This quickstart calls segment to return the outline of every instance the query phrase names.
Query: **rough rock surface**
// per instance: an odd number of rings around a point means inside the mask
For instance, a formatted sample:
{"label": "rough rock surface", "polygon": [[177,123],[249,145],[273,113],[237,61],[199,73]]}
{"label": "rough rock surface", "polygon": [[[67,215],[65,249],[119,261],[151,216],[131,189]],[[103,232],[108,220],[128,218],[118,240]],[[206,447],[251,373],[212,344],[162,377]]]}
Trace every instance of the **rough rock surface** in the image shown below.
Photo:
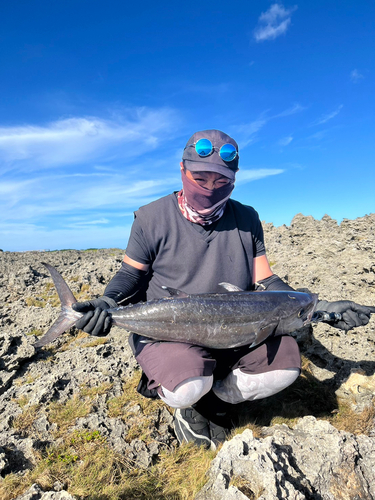
{"label": "rough rock surface", "polygon": [[255,498],[259,500],[345,499],[375,499],[375,474],[374,469],[375,441],[364,440],[362,436],[356,437],[351,434],[337,430],[326,421],[317,421],[314,417],[303,417],[292,430],[285,425],[277,425],[264,430],[264,439],[255,439],[250,430],[246,430],[240,435],[235,436],[231,441],[225,443],[211,465],[210,480],[195,500],[232,499]]}
{"label": "rough rock surface", "polygon": [[53,491],[45,492],[36,484],[34,484],[23,494],[17,497],[17,500],[74,500],[74,497],[65,491]]}
{"label": "rough rock surface", "polygon": [[[98,297],[120,265],[124,251],[117,249],[95,251],[28,252],[22,253],[0,252],[0,480],[11,472],[21,473],[34,465],[36,451],[44,449],[54,441],[55,424],[51,421],[48,408],[51,402],[65,403],[86,390],[94,393],[89,413],[75,421],[75,429],[98,430],[115,450],[125,455],[140,467],[146,468],[156,459],[162,447],[177,444],[171,427],[172,417],[163,405],[152,417],[153,426],[151,443],[128,437],[131,422],[108,415],[108,399],[121,396],[123,383],[133,375],[137,367],[127,343],[127,333],[114,327],[104,343],[93,344],[91,337],[77,337],[74,329],[54,341],[53,345],[36,352],[33,345],[38,335],[45,332],[58,315],[58,304],[50,275],[40,262],[48,262],[60,271],[77,297]],[[293,429],[278,425],[265,428],[262,437],[254,438],[249,430],[227,442],[212,463],[209,482],[197,498],[242,498],[375,499],[375,444],[375,423],[369,436],[354,435],[337,430],[329,424],[310,416],[298,415],[303,417]],[[325,215],[321,221],[298,214],[289,226],[275,227],[271,224],[264,224],[267,252],[274,272],[295,288],[307,288],[327,300],[349,299],[364,304],[375,305],[375,214],[351,221],[346,219],[340,224]],[[317,382],[348,402],[358,412],[374,404],[375,380],[375,320],[373,315],[369,325],[347,333],[323,324],[307,327],[294,334]],[[35,484],[22,498],[70,498],[65,491],[44,492]],[[13,424],[26,409],[35,413],[32,425],[22,429]],[[142,416],[136,404],[128,410],[135,421]],[[105,385],[110,388],[103,395],[99,389]]]}

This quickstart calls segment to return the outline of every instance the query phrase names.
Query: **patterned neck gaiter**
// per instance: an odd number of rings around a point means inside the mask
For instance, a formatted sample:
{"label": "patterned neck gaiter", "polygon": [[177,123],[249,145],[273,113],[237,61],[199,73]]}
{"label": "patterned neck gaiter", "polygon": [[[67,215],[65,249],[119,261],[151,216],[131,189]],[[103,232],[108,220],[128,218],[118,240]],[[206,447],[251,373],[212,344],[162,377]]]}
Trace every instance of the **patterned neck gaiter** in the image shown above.
{"label": "patterned neck gaiter", "polygon": [[178,202],[181,212],[189,221],[203,225],[208,225],[218,220],[223,214],[228,200],[234,188],[234,184],[230,183],[217,189],[210,190],[202,187],[188,178],[183,170],[181,170],[183,188],[178,194]]}

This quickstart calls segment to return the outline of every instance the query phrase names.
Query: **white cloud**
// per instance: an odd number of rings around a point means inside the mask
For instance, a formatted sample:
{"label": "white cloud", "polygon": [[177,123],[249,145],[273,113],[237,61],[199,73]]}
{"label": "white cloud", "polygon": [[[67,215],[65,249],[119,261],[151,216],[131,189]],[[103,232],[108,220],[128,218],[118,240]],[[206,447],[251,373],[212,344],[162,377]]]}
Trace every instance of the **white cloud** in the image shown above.
{"label": "white cloud", "polygon": [[19,169],[29,171],[39,168],[50,168],[75,164],[100,158],[107,155],[129,158],[138,156],[157,147],[166,135],[176,129],[178,121],[176,113],[169,109],[152,110],[144,108],[140,108],[133,110],[128,110],[127,115],[108,120],[96,117],[77,117],[58,120],[44,126],[36,125],[29,125],[13,127],[0,127],[0,159],[3,163],[3,170],[10,169],[15,163]]}
{"label": "white cloud", "polygon": [[307,141],[320,142],[328,138],[329,130],[330,129],[323,129],[311,135],[306,137],[306,139]]}
{"label": "white cloud", "polygon": [[357,83],[365,77],[356,69],[354,69],[350,74],[350,78],[352,82]]}
{"label": "white cloud", "polygon": [[283,34],[285,34],[291,23],[291,14],[297,9],[297,5],[287,10],[282,4],[274,3],[267,11],[262,13],[258,20],[258,25],[254,31],[254,37],[257,42],[268,40],[272,40]]}
{"label": "white cloud", "polygon": [[255,120],[249,123],[236,126],[234,129],[240,149],[243,148],[256,141],[256,136],[257,132],[261,130],[268,122],[277,118],[284,118],[307,109],[296,102],[293,106],[273,115],[268,115],[268,110],[261,113],[259,117]]}
{"label": "white cloud", "polygon": [[236,184],[242,184],[256,180],[274,175],[279,175],[285,171],[282,169],[267,169],[264,168],[260,169],[249,169],[245,170],[241,168],[236,175]]}
{"label": "white cloud", "polygon": [[181,181],[174,175],[168,175],[162,179],[139,181],[130,178],[130,176],[122,175],[105,176],[97,174],[95,175],[84,175],[41,177],[26,185],[20,181],[18,191],[15,187],[13,192],[3,196],[0,200],[0,220],[34,220],[41,217],[58,215],[77,214],[87,214],[93,211],[113,210],[117,213],[118,209],[133,209],[171,191]]}
{"label": "white cloud", "polygon": [[288,108],[281,112],[273,116],[272,118],[277,118],[289,116],[294,114],[305,110],[307,108],[297,103],[293,104],[290,108]]}
{"label": "white cloud", "polygon": [[[82,174],[54,176],[42,176],[26,181],[15,181],[1,183],[0,198],[0,221],[21,221],[26,219],[30,221],[50,216],[73,214],[87,214],[93,211],[114,210],[137,207],[146,203],[172,190],[180,182],[177,176],[173,175],[166,176],[162,179],[134,180],[130,176],[118,174],[96,174]],[[95,215],[90,220],[104,224],[106,218]]]}
{"label": "white cloud", "polygon": [[92,220],[88,220],[84,221],[85,220],[77,221],[73,222],[75,223],[71,223],[67,224],[68,227],[79,228],[84,228],[88,226],[105,225],[109,224],[110,220],[108,218],[100,217],[102,218]]}
{"label": "white cloud", "polygon": [[249,123],[236,126],[235,128],[236,134],[238,138],[237,140],[240,149],[245,147],[255,141],[255,136],[258,131],[269,121],[269,118],[263,116],[266,113],[262,113],[262,115],[257,119]]}
{"label": "white cloud", "polygon": [[290,144],[292,142],[293,138],[292,136],[288,136],[283,138],[278,141],[278,144],[282,146],[286,146]]}
{"label": "white cloud", "polygon": [[343,107],[343,105],[339,105],[335,110],[327,114],[322,115],[319,119],[312,124],[313,125],[319,125],[324,124],[332,119],[338,115]]}

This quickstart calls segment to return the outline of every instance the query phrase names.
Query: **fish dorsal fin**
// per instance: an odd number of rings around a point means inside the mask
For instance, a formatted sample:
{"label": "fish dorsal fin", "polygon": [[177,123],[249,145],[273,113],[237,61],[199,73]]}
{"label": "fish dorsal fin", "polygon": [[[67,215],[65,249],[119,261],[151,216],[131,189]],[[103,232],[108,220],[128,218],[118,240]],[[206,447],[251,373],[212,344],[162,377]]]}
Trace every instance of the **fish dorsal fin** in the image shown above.
{"label": "fish dorsal fin", "polygon": [[171,296],[177,296],[180,298],[185,298],[189,297],[189,295],[183,291],[177,289],[171,288],[173,287],[162,286],[161,288],[168,291]]}
{"label": "fish dorsal fin", "polygon": [[223,287],[226,290],[230,292],[239,292],[244,291],[244,290],[237,286],[233,284],[225,282],[222,282],[218,284]]}

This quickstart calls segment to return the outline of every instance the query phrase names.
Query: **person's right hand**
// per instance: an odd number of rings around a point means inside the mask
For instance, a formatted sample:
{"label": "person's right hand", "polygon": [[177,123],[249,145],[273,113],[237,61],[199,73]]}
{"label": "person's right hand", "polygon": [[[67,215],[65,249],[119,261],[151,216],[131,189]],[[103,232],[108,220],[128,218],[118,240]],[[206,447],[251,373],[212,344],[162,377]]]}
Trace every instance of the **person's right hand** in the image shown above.
{"label": "person's right hand", "polygon": [[361,305],[349,300],[343,300],[331,302],[323,300],[317,303],[316,310],[322,310],[331,313],[339,313],[342,319],[323,321],[334,327],[340,329],[347,331],[351,330],[357,327],[366,325],[370,320],[371,314],[375,312],[375,308],[371,306],[367,306]]}
{"label": "person's right hand", "polygon": [[118,304],[113,299],[103,296],[96,299],[83,302],[77,302],[71,305],[75,311],[85,314],[75,323],[76,328],[80,329],[94,336],[103,336],[108,334],[111,328],[111,317],[108,312],[108,309],[118,307]]}

